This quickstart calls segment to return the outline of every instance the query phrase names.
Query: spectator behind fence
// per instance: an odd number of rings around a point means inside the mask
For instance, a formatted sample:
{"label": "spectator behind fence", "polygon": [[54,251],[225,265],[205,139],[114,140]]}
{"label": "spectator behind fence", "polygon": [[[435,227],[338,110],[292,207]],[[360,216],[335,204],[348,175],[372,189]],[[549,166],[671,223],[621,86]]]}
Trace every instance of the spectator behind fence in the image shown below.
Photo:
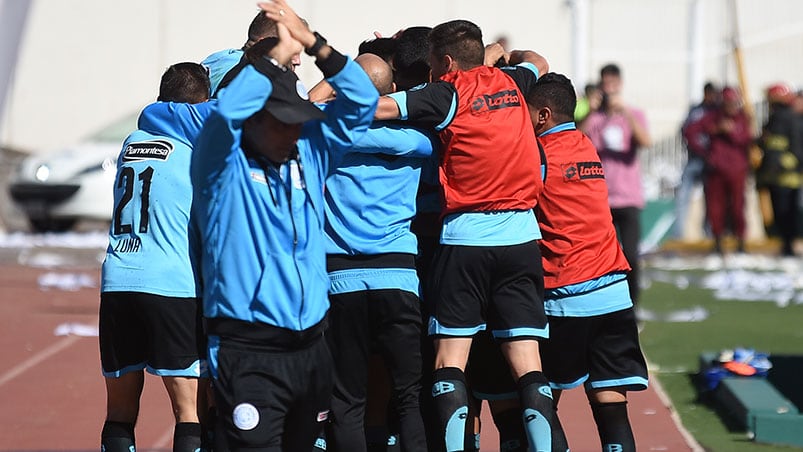
{"label": "spectator behind fence", "polygon": [[707,214],[714,239],[714,252],[722,254],[722,240],[729,216],[733,234],[737,237],[737,252],[745,252],[744,243],[746,231],[745,208],[745,189],[749,166],[749,148],[752,141],[749,119],[743,109],[741,96],[735,88],[727,87],[722,90],[722,105],[706,114],[698,121],[688,126],[686,135],[693,137],[704,133],[708,138],[708,147],[703,147],[693,140],[689,140],[689,146],[697,153],[704,156],[705,165],[704,176],[704,188]]}
{"label": "spectator behind fence", "polygon": [[[680,182],[676,189],[675,196],[675,214],[674,237],[683,240],[688,220],[688,213],[692,191],[703,182],[703,172],[705,164],[705,155],[701,154],[695,150],[708,149],[710,138],[702,131],[694,136],[687,135],[687,131],[690,125],[698,121],[707,113],[718,108],[720,100],[720,91],[712,82],[708,82],[704,85],[702,101],[691,108],[681,128],[681,132],[687,149],[687,161],[683,169]],[[688,145],[691,140],[696,145]],[[707,225],[703,226],[708,229]]]}

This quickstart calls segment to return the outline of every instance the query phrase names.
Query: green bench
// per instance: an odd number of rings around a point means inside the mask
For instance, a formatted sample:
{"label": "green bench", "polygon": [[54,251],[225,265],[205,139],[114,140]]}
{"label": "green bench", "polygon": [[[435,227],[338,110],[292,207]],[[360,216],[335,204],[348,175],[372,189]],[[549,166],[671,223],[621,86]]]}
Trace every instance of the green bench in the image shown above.
{"label": "green bench", "polygon": [[[769,381],[765,378],[732,376],[723,378],[713,393],[715,403],[745,430],[755,442],[803,446],[803,417],[798,408]],[[701,372],[710,366],[715,355],[707,352],[700,356]]]}

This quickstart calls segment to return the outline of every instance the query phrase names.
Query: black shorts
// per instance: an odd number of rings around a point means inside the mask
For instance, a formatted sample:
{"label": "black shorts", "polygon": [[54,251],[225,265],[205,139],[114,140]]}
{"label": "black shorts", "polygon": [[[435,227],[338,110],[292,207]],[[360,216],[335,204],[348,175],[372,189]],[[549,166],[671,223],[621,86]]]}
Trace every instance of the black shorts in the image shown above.
{"label": "black shorts", "polygon": [[146,370],[156,376],[206,377],[206,341],[202,327],[202,307],[198,298],[176,298],[136,292],[102,292],[99,316],[99,336],[101,360],[104,377],[118,377],[132,371]]}
{"label": "black shorts", "polygon": [[[321,335],[306,347],[284,351],[221,337],[216,355],[217,376],[213,383],[219,417],[218,435],[224,435],[229,450],[298,451],[310,451],[324,424],[328,420],[333,381],[333,362],[325,341]],[[217,336],[210,342],[216,344]]]}
{"label": "black shorts", "polygon": [[433,309],[429,324],[429,335],[469,337],[482,330],[490,330],[494,337],[501,340],[547,337],[549,332],[543,304],[543,273],[540,251],[536,240],[522,244],[507,246],[476,246],[442,245],[436,250],[425,294]]}
{"label": "black shorts", "polygon": [[469,358],[465,373],[467,382],[474,397],[481,400],[494,400],[517,399],[518,395],[516,384],[511,373],[510,368],[500,349],[499,344],[488,332],[479,332],[473,339]]}
{"label": "black shorts", "polygon": [[586,389],[623,388],[630,391],[647,389],[648,380],[647,367],[639,343],[636,319],[632,307],[612,313],[589,317],[549,317],[550,327],[550,339],[541,342],[541,354],[543,371],[554,389],[570,389],[585,383]]}

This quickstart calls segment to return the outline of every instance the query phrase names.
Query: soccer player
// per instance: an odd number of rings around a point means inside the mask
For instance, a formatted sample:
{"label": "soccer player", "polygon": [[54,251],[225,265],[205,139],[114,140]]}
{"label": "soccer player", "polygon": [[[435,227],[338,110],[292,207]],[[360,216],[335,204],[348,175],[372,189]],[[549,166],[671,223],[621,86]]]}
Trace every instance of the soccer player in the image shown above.
{"label": "soccer player", "polygon": [[[433,152],[435,138],[408,126],[391,125],[376,121],[368,131],[342,158],[326,179],[326,207],[327,265],[331,281],[329,325],[326,335],[335,363],[335,382],[332,405],[332,422],[327,430],[327,450],[360,452],[367,450],[364,430],[370,353],[375,349],[382,355],[385,365],[380,371],[389,373],[393,382],[394,408],[398,414],[401,451],[426,451],[427,447],[419,405],[421,370],[421,318],[418,293],[419,282],[415,267],[416,237],[410,230],[411,219],[416,215],[416,193],[423,163]],[[388,94],[395,89],[391,67],[378,55],[363,54],[355,59],[368,74],[380,94]]]}
{"label": "soccer player", "polygon": [[542,373],[537,339],[548,336],[547,322],[539,292],[544,287],[538,243],[541,236],[533,211],[541,189],[539,152],[523,96],[548,68],[546,60],[533,51],[514,51],[505,56],[509,63],[522,65],[503,69],[485,66],[486,54],[479,26],[464,20],[456,20],[437,25],[430,34],[430,59],[433,82],[421,87],[383,97],[377,110],[377,119],[402,119],[427,124],[438,132],[443,146],[439,174],[445,202],[439,250],[436,251],[426,292],[434,308],[428,331],[434,336],[435,358],[432,389],[443,445],[448,451],[463,450],[468,403],[464,372],[474,333],[490,328],[506,357],[518,388],[531,447],[535,450],[552,450],[553,403],[548,382]]}
{"label": "soccer player", "polygon": [[206,102],[209,92],[209,80],[205,69],[197,63],[179,63],[169,67],[162,77],[158,102],[144,109],[139,118],[139,129],[127,137],[118,159],[118,167],[114,191],[114,215],[109,234],[109,243],[102,269],[101,298],[99,324],[101,362],[106,383],[107,401],[106,418],[101,435],[102,448],[108,452],[127,451],[135,446],[134,428],[139,410],[139,401],[144,382],[144,370],[161,377],[171,401],[175,422],[173,451],[193,452],[201,446],[201,428],[198,412],[205,413],[204,398],[206,388],[199,378],[205,375],[205,343],[201,326],[200,285],[189,229],[192,194],[189,169],[193,143],[200,132],[202,121],[190,121],[186,126],[173,121],[163,121],[151,114],[154,108],[173,108],[172,102],[197,104]]}
{"label": "soccer player", "polygon": [[[262,39],[278,37],[277,23],[260,11],[252,20],[248,28],[247,39],[241,48],[225,49],[212,53],[200,63],[209,70],[210,84],[210,97],[216,97],[218,90],[226,87],[248,62],[244,55],[247,50]],[[294,70],[301,64],[300,53],[292,57],[290,67]]]}
{"label": "soccer player", "polygon": [[[204,284],[204,311],[209,337],[209,354],[222,437],[230,450],[309,451],[328,416],[333,380],[332,359],[323,336],[329,304],[324,233],[324,177],[333,155],[351,148],[371,125],[378,95],[362,68],[329,46],[321,35],[312,32],[284,0],[258,4],[268,17],[278,23],[279,40],[269,38],[252,46],[246,53],[249,63],[219,95],[219,104],[206,121],[191,168],[202,247],[202,265]],[[304,97],[305,91],[290,67],[293,56],[301,50],[316,58],[316,63],[338,96],[321,111]]]}
{"label": "soccer player", "polygon": [[534,128],[544,149],[546,163],[544,189],[535,210],[543,235],[540,243],[543,257],[545,291],[545,308],[549,319],[550,338],[541,344],[543,368],[558,402],[561,391],[584,385],[598,430],[603,450],[628,452],[636,450],[626,406],[626,391],[647,389],[647,368],[640,348],[636,321],[627,281],[628,263],[617,240],[608,204],[604,170],[594,146],[584,134],[576,129],[573,117],[577,97],[571,83],[564,75],[549,73],[540,78],[526,97]]}

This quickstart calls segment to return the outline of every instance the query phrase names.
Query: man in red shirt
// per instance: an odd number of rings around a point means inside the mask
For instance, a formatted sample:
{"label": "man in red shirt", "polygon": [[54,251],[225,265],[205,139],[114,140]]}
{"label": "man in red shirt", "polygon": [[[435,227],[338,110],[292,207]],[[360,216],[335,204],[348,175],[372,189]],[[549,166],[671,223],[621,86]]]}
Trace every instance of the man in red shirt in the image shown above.
{"label": "man in red shirt", "polygon": [[543,193],[535,210],[543,235],[541,244],[545,285],[545,308],[550,324],[550,338],[541,345],[543,368],[553,390],[556,404],[562,390],[584,385],[598,429],[603,450],[636,451],[626,407],[626,391],[646,389],[648,383],[646,364],[640,349],[636,322],[626,277],[630,268],[618,241],[608,205],[608,194],[603,167],[596,150],[589,138],[577,129],[573,121],[576,99],[574,88],[567,77],[550,72],[539,79],[527,98],[534,129],[543,145],[546,163]]}
{"label": "man in red shirt", "polygon": [[[543,277],[537,240],[541,237],[532,209],[536,205],[541,189],[539,152],[523,97],[541,75],[549,70],[546,60],[533,51],[513,51],[508,54],[497,44],[489,49],[492,55],[486,55],[480,28],[468,21],[456,20],[436,26],[430,34],[430,59],[433,83],[381,98],[375,118],[409,120],[432,127],[438,132],[443,145],[439,173],[443,194],[442,226],[439,248],[435,254],[423,301],[432,304],[428,334],[434,337],[435,357],[432,392],[446,450],[464,450],[463,441],[468,410],[468,397],[464,373],[474,333],[488,329],[499,343],[516,381],[531,450],[565,450],[564,432],[556,425],[550,388],[541,370],[538,340],[549,335],[542,299]],[[513,66],[502,69],[485,66],[486,61],[496,62],[500,57]]]}

